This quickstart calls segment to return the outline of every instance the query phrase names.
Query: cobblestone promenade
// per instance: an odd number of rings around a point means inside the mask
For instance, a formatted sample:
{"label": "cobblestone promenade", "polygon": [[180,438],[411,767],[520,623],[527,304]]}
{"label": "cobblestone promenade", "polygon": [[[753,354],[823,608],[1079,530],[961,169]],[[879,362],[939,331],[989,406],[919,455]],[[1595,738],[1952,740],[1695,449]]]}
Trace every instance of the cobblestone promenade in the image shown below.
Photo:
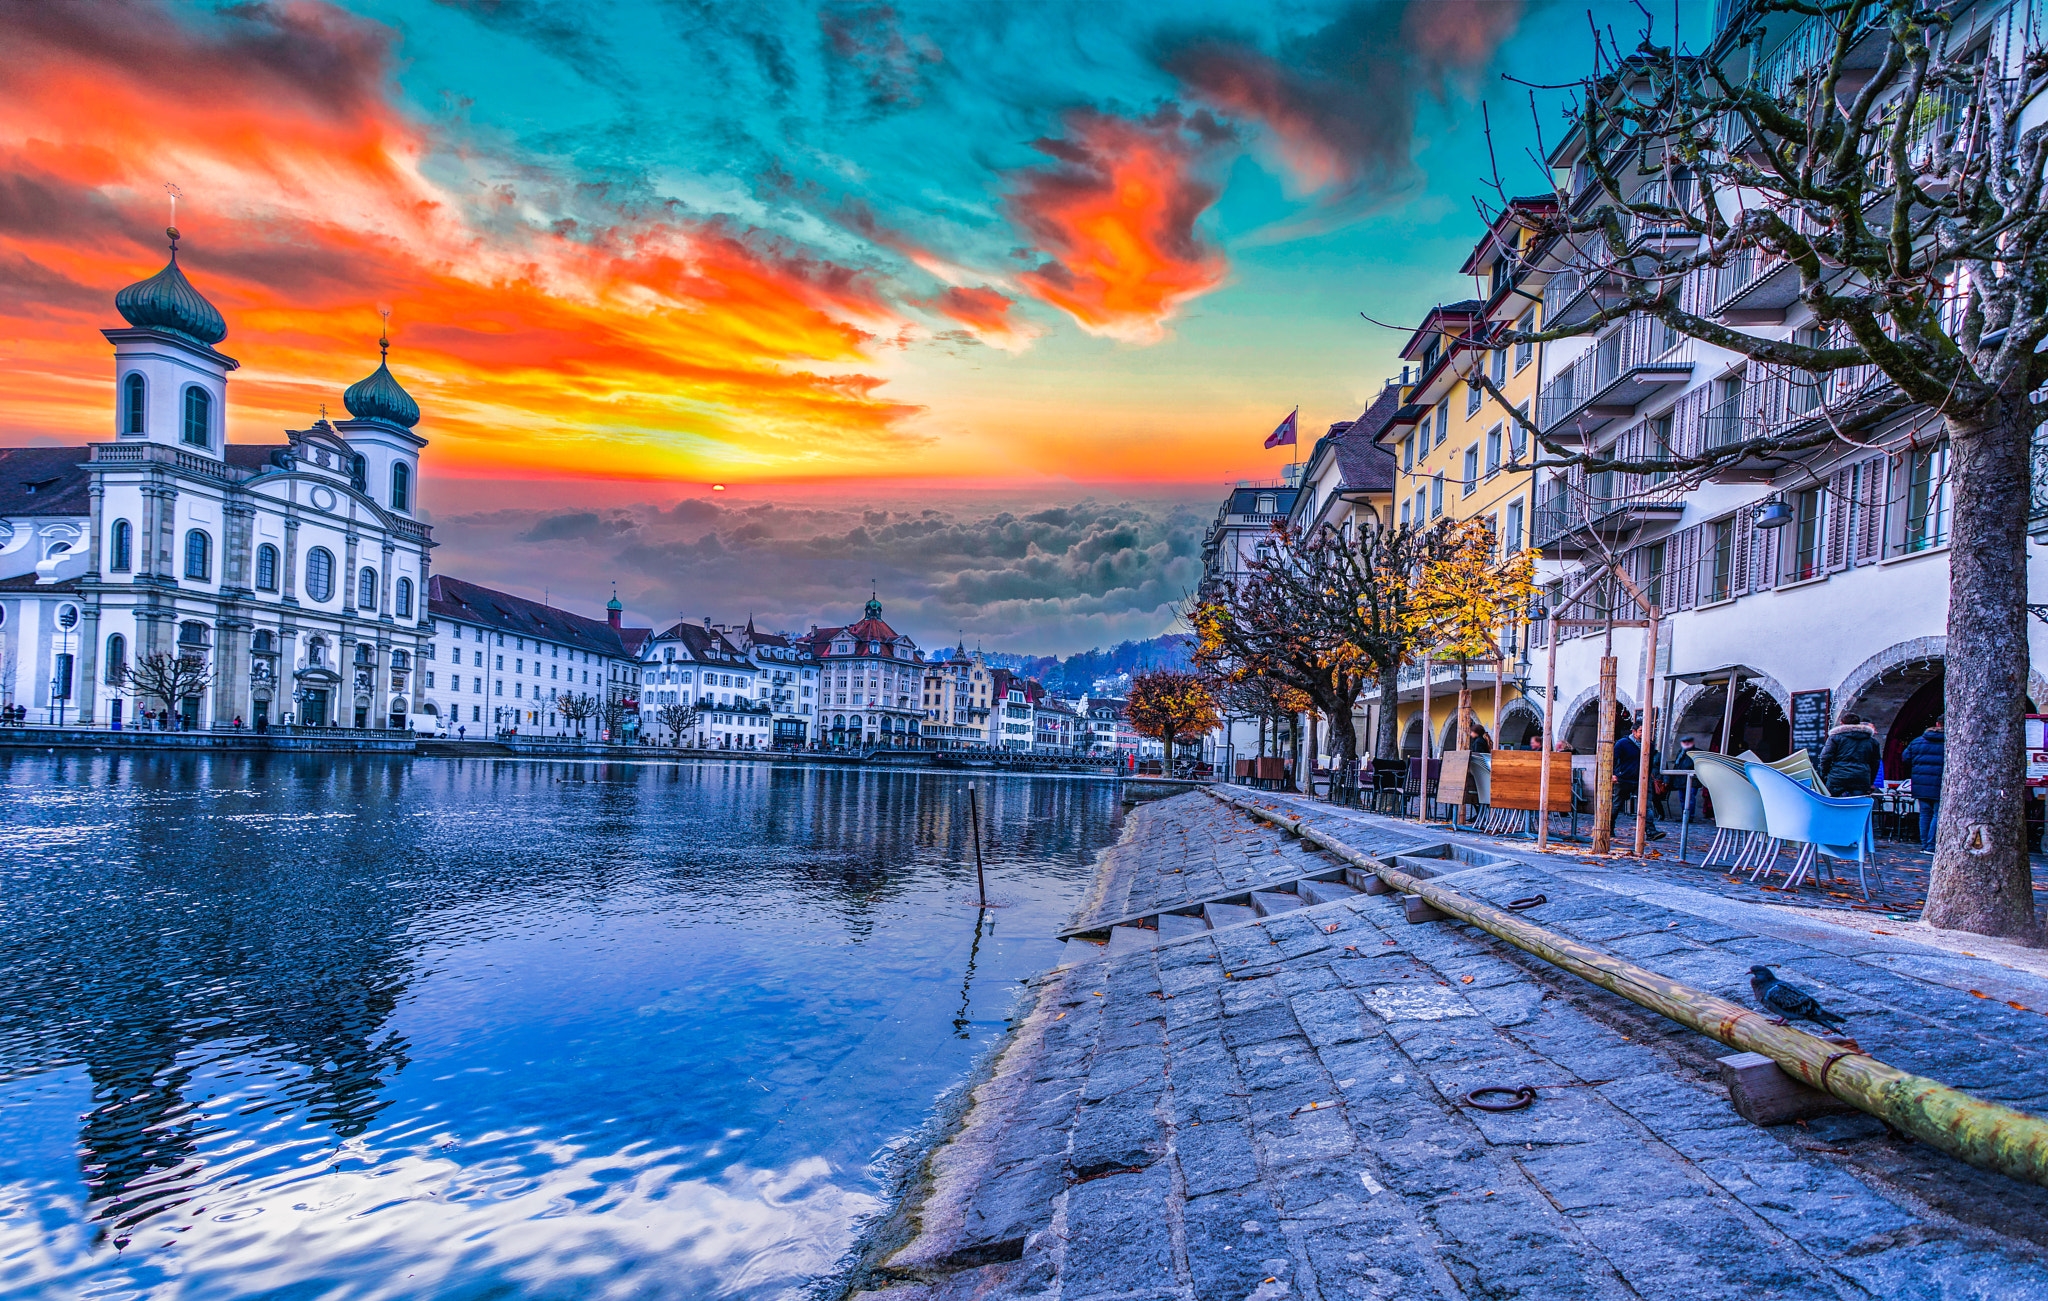
{"label": "cobblestone promenade", "polygon": [[[861,1285],[889,1301],[982,1297],[1258,1298],[2048,1298],[2048,1191],[1970,1168],[1857,1112],[1764,1129],[1736,1116],[1713,1064],[1730,1050],[1454,921],[1407,925],[1396,896],[1355,895],[1157,944],[1071,942],[1069,964],[1039,980],[1015,1034],[903,1212],[879,1234]],[[1530,920],[1748,1005],[1748,967],[1764,962],[1844,1014],[1863,1049],[1900,1066],[2036,1114],[2048,1110],[2048,981],[2005,966],[1562,858],[1463,871],[1454,884],[1493,903],[1544,893]],[[1079,921],[1094,922],[1335,867],[1335,860],[1196,793],[1136,810]],[[1263,795],[1369,854],[1443,841],[1426,829]],[[1486,1084],[1534,1086],[1539,1099],[1524,1111],[1490,1114],[1464,1104],[1467,1091]]]}

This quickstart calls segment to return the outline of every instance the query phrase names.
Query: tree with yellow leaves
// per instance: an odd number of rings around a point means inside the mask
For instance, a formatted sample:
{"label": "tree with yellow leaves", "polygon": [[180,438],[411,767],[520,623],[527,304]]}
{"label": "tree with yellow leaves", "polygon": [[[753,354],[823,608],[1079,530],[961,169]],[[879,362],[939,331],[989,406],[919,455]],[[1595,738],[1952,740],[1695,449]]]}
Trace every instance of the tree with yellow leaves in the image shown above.
{"label": "tree with yellow leaves", "polygon": [[1472,716],[1469,671],[1472,663],[1495,660],[1501,653],[1498,630],[1522,619],[1534,592],[1534,551],[1519,551],[1497,559],[1498,541],[1490,522],[1480,517],[1443,526],[1423,563],[1417,568],[1408,613],[1418,642],[1434,659],[1455,662],[1461,671],[1458,705],[1458,749],[1470,749]]}
{"label": "tree with yellow leaves", "polygon": [[1175,769],[1176,746],[1181,737],[1197,736],[1219,723],[1215,701],[1208,686],[1198,674],[1175,670],[1158,670],[1135,675],[1127,702],[1127,716],[1134,730],[1141,735],[1162,739],[1165,749],[1164,775],[1172,775]]}

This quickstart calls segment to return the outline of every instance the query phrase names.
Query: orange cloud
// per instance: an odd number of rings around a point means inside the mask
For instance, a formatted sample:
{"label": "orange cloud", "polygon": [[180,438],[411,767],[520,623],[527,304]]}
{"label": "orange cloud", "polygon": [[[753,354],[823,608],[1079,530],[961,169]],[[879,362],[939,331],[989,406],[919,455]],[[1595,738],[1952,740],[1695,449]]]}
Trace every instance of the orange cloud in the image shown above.
{"label": "orange cloud", "polygon": [[1201,174],[1212,148],[1228,137],[1206,113],[1185,117],[1170,107],[1140,121],[1080,109],[1068,115],[1065,137],[1035,141],[1035,147],[1055,161],[1051,166],[1016,172],[1006,207],[1015,226],[1029,234],[1048,259],[1018,277],[1027,291],[1068,313],[1088,332],[1137,343],[1153,343],[1164,337],[1166,321],[1186,302],[1223,284],[1227,262],[1194,228],[1218,195],[1217,186]]}
{"label": "orange cloud", "polygon": [[1014,315],[1015,299],[986,286],[951,286],[929,299],[918,300],[918,304],[955,322],[974,338],[988,345],[1012,352],[1022,351],[1041,333],[1036,327]]}
{"label": "orange cloud", "polygon": [[757,233],[660,209],[631,210],[507,161],[449,150],[390,97],[390,33],[320,2],[173,13],[140,0],[25,6],[12,13],[0,77],[0,437],[103,437],[112,418],[103,341],[115,290],[162,265],[163,181],[177,181],[191,198],[179,212],[187,271],[230,320],[225,349],[246,363],[236,382],[237,437],[276,438],[373,366],[374,303],[396,305],[394,368],[421,401],[440,462],[458,472],[696,478],[748,468],[759,478],[868,471],[874,451],[910,442],[911,408],[883,397],[876,361],[910,321],[866,274]]}

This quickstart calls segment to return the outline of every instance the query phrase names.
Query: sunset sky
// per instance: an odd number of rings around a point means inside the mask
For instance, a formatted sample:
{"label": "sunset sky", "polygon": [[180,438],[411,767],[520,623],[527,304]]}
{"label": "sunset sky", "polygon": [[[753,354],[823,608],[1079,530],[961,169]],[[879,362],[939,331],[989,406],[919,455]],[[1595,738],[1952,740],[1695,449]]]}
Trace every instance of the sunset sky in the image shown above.
{"label": "sunset sky", "polygon": [[[1472,289],[1453,272],[1480,229],[1484,99],[1511,189],[1541,188],[1526,81],[1564,81],[1589,60],[1586,6],[1504,0],[1314,3],[753,4],[712,0],[409,0],[210,5],[106,0],[8,6],[0,28],[0,442],[74,443],[106,436],[112,407],[105,327],[114,291],[162,265],[168,182],[181,187],[182,264],[229,321],[232,439],[274,442],[374,367],[379,307],[392,311],[393,368],[423,408],[438,569],[591,608],[617,583],[637,618],[758,616],[785,627],[844,620],[872,580],[913,636],[1063,652],[1163,630],[1197,571],[1198,534],[1226,482],[1277,471],[1262,436],[1298,403],[1305,437],[1359,412],[1392,370],[1397,339],[1358,314],[1403,321]],[[1633,34],[1635,7],[1600,4],[1593,17]],[[1704,36],[1704,5],[1687,0],[1677,18]]]}

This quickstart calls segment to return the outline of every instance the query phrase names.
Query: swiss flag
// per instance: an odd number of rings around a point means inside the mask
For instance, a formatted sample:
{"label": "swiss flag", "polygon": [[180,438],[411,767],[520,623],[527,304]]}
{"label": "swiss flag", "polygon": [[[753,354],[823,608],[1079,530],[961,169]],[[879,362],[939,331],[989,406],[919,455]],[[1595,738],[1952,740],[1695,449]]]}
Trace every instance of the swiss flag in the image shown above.
{"label": "swiss flag", "polygon": [[1269,449],[1284,445],[1297,444],[1297,426],[1298,408],[1287,416],[1265,441],[1264,447]]}

